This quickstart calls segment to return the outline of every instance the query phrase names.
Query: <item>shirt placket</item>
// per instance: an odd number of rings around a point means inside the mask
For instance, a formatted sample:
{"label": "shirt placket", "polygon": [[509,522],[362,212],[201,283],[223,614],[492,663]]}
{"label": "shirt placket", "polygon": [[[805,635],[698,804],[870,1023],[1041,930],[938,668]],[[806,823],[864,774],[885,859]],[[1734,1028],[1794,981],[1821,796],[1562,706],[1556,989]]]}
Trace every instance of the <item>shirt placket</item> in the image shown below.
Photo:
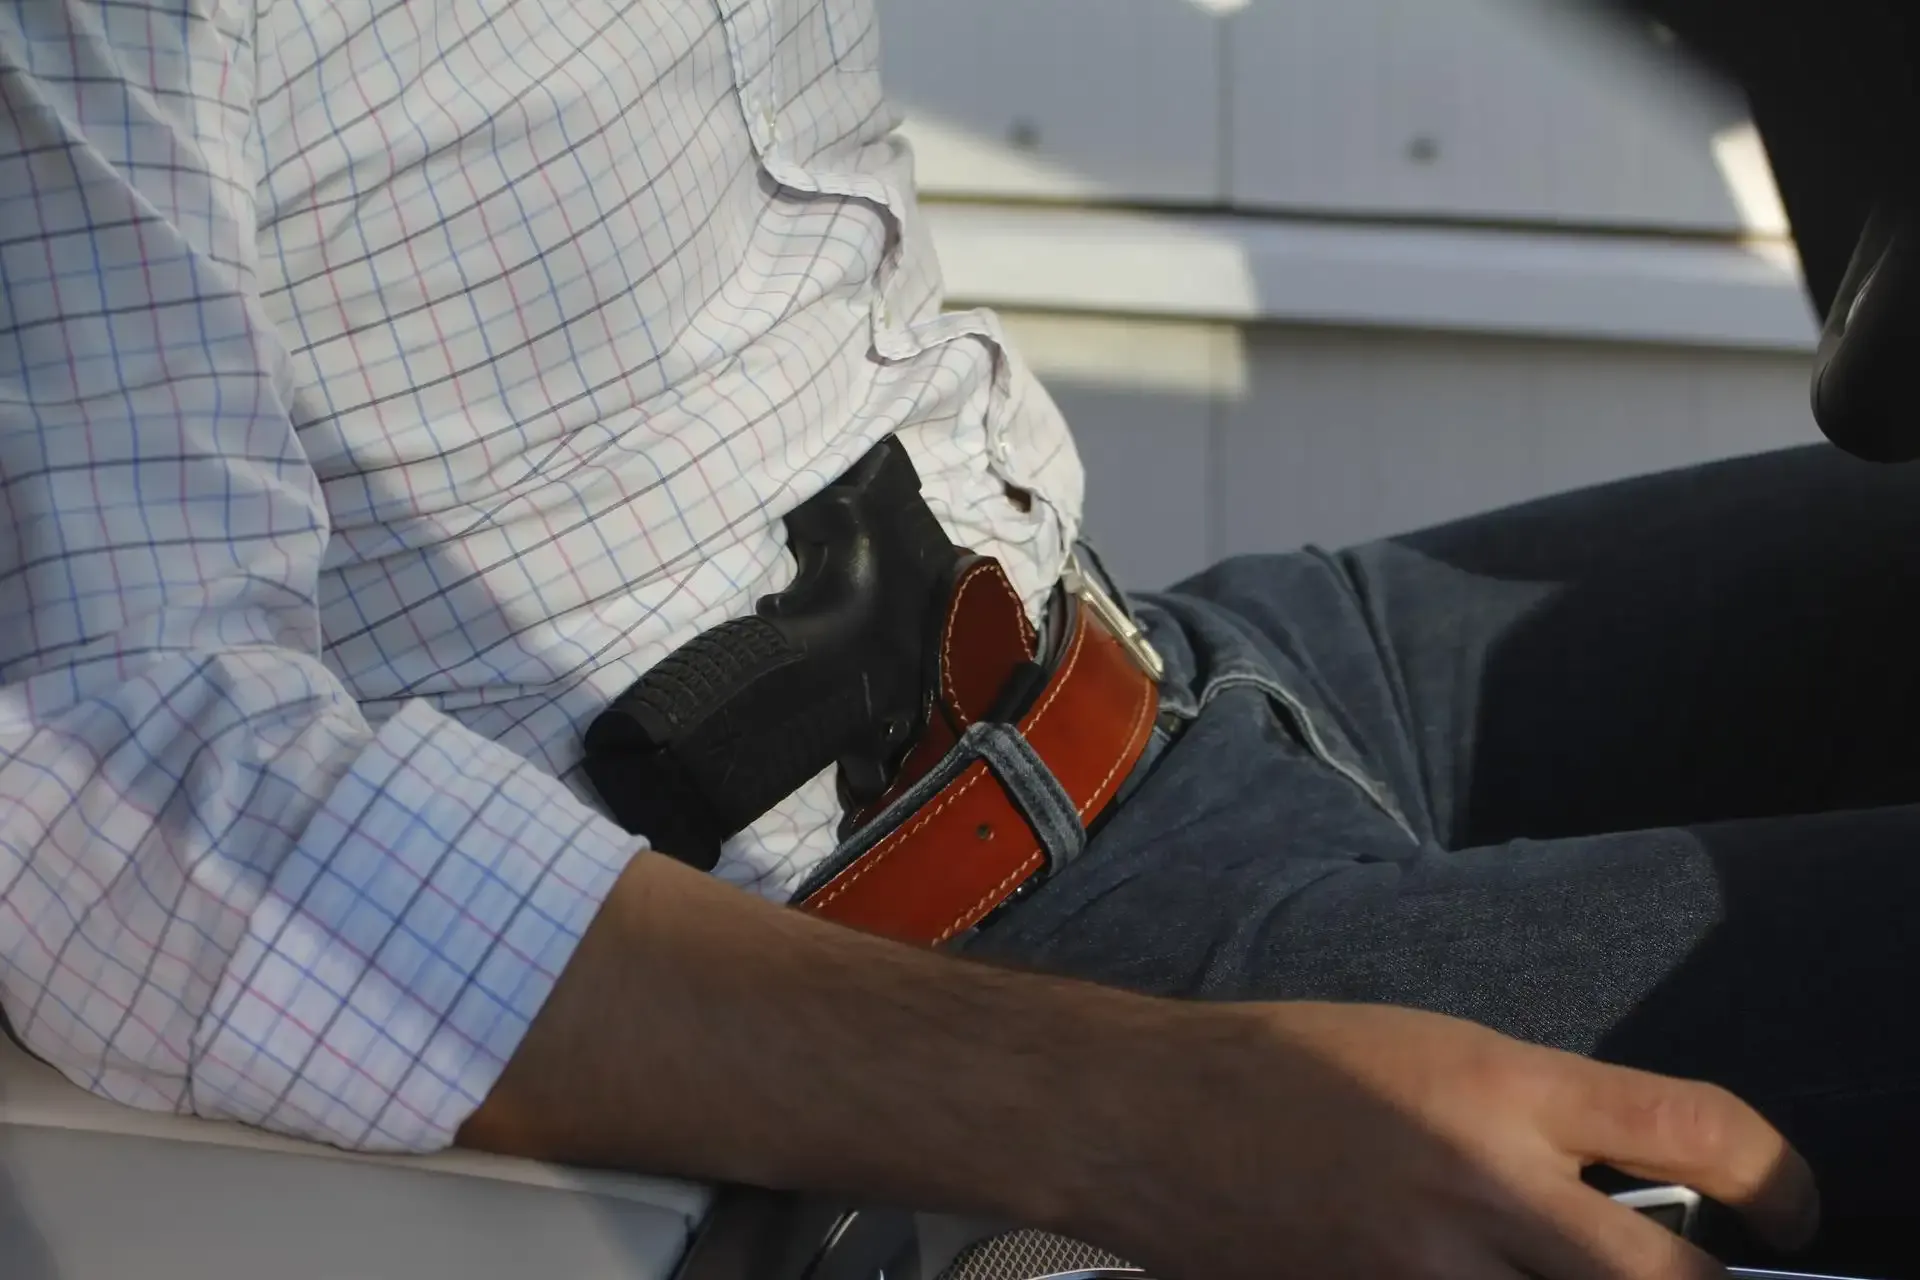
{"label": "shirt placket", "polygon": [[714,0],[727,41],[734,74],[736,92],[756,154],[768,167],[779,159],[779,100],[773,56],[777,34],[774,28],[775,16],[771,6],[758,0]]}

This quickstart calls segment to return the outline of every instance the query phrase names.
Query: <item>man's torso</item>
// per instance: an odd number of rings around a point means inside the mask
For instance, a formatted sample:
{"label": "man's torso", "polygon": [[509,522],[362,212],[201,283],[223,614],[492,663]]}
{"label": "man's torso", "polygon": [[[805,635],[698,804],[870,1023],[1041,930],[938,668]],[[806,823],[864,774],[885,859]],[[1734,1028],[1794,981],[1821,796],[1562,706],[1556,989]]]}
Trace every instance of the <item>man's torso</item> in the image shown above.
{"label": "man's torso", "polygon": [[[942,315],[938,269],[912,204],[911,164],[880,91],[876,18],[869,0],[673,0],[669,3],[282,0],[262,7],[256,33],[262,296],[291,357],[292,415],[324,490],[333,532],[320,590],[327,661],[376,721],[419,697],[588,792],[577,765],[581,729],[614,695],[675,646],[784,585],[791,572],[779,519],[889,432],[907,440],[932,506],[957,541],[1001,558],[1031,605],[1054,579],[1079,519],[1081,471],[1063,422],[985,313]],[[831,846],[838,807],[823,775],[730,843],[720,874],[779,897]]]}

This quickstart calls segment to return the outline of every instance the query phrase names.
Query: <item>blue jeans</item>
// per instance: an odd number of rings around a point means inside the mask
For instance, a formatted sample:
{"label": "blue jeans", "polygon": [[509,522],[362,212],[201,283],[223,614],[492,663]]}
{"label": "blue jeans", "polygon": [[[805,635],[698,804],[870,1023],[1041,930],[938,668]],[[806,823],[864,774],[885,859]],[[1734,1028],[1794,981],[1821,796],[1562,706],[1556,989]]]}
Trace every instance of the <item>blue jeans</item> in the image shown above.
{"label": "blue jeans", "polygon": [[1456,1014],[1536,1042],[1728,1085],[1765,1109],[1815,1160],[1832,1214],[1916,1216],[1913,1144],[1920,1139],[1920,1035],[1908,997],[1920,968],[1920,536],[1920,472],[1862,465],[1824,448],[1765,456],[1585,491],[1360,548],[1233,560],[1134,605],[1169,664],[1163,699],[1178,726],[1081,856],[974,940],[974,954],[1190,999],[1303,998],[1391,1002]]}

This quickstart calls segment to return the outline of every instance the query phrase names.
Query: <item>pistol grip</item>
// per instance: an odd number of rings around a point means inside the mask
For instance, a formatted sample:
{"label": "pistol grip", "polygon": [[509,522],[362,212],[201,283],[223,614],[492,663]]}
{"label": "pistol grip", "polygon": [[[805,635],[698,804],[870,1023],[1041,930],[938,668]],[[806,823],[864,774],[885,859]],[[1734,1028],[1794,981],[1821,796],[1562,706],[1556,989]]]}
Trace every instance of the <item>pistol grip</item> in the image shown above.
{"label": "pistol grip", "polygon": [[621,824],[662,851],[707,870],[718,860],[721,843],[811,778],[868,724],[869,710],[863,684],[830,677],[773,623],[756,616],[735,619],[701,635],[668,656],[631,687],[588,729],[586,768],[595,787]]}

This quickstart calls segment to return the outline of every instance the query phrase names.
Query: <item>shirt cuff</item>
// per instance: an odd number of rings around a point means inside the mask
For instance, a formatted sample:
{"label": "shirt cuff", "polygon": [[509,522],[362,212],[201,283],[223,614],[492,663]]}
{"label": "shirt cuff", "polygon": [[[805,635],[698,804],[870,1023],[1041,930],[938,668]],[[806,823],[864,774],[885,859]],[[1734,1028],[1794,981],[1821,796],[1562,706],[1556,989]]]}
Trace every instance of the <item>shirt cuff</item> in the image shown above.
{"label": "shirt cuff", "polygon": [[443,1149],[491,1089],[620,872],[644,843],[587,806],[551,775],[417,701],[384,724],[268,883],[195,1035],[190,1096],[195,1111],[360,1150],[420,1152]]}

